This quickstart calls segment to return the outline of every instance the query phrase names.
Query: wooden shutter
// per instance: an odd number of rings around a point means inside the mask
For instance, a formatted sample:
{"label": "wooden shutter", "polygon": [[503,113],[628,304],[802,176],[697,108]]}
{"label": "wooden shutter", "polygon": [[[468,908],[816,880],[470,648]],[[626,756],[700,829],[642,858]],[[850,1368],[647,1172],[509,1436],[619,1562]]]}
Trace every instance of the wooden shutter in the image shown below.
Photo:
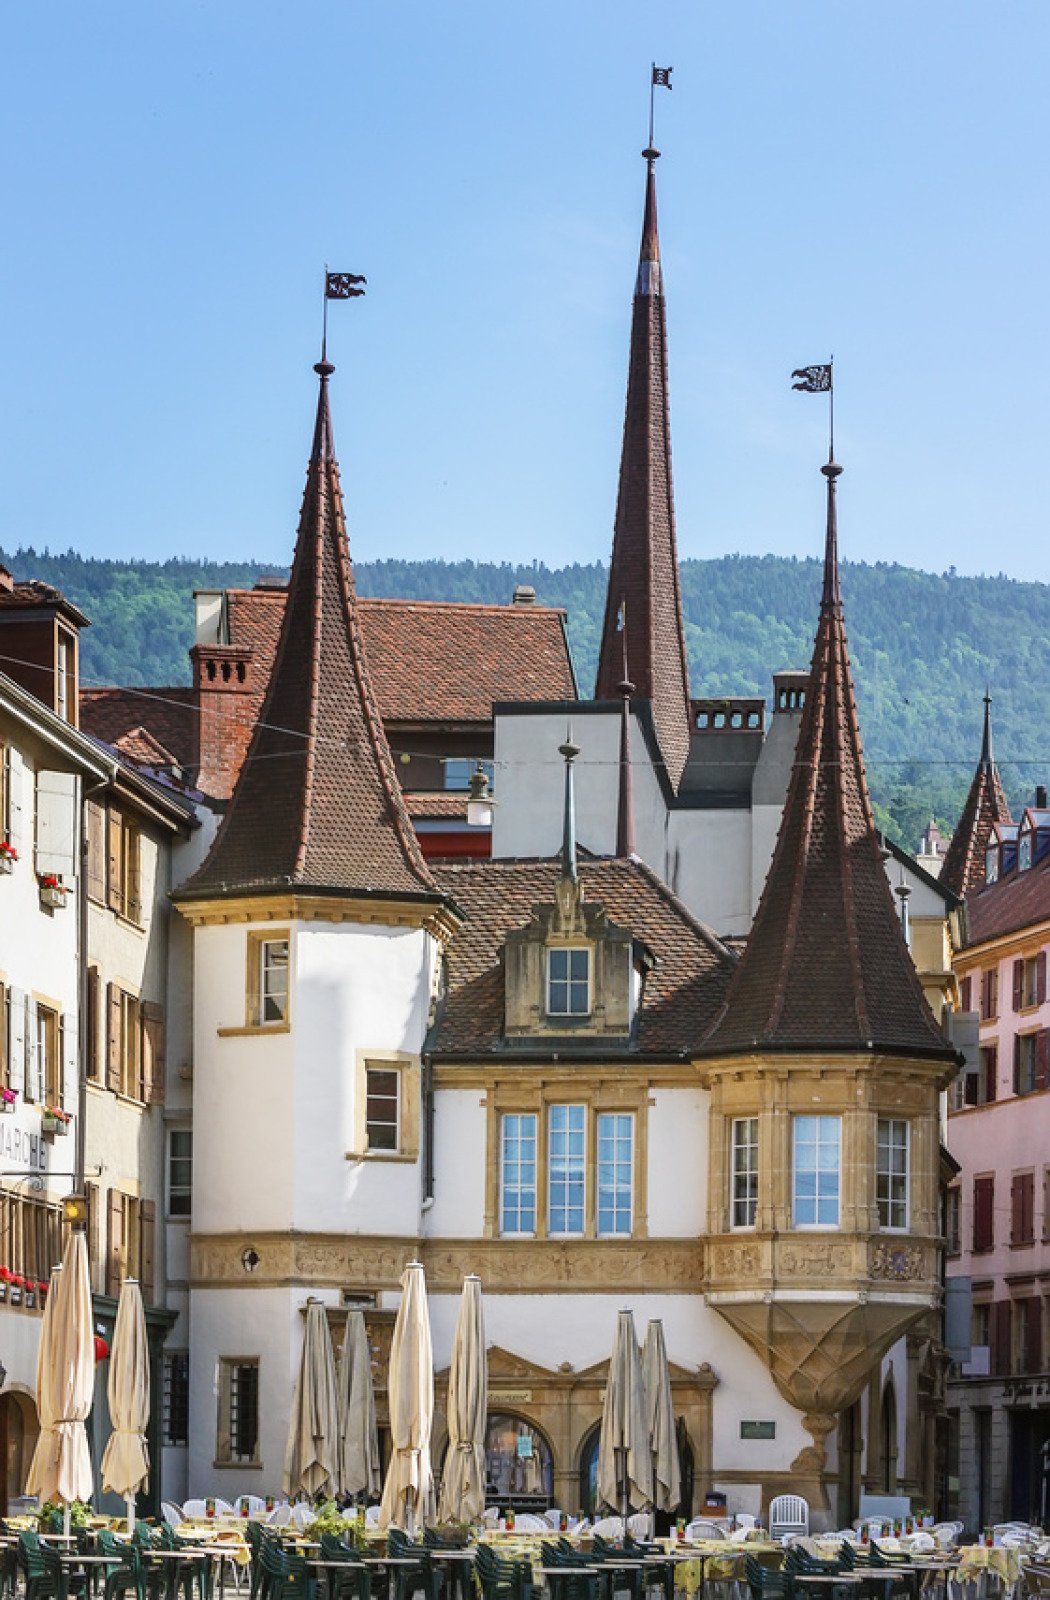
{"label": "wooden shutter", "polygon": [[1014,1175],[1011,1180],[1011,1227],[1010,1244],[1015,1246],[1023,1243],[1023,1205],[1022,1188],[1023,1180],[1020,1175]]}
{"label": "wooden shutter", "polygon": [[110,908],[120,912],[124,909],[123,902],[121,864],[122,822],[120,811],[111,806],[108,810],[107,833],[107,902]]}
{"label": "wooden shutter", "polygon": [[155,1265],[156,1208],[153,1201],[143,1199],[140,1203],[139,1220],[140,1250],[139,1273],[140,1285],[143,1298],[146,1303],[152,1303],[154,1298]]}
{"label": "wooden shutter", "polygon": [[984,1061],[984,1095],[985,1103],[994,1102],[997,1097],[997,1091],[998,1055],[997,1046],[989,1046],[983,1051]]}
{"label": "wooden shutter", "polygon": [[982,971],[980,981],[980,990],[979,1009],[982,1020],[988,1018],[989,971]]}
{"label": "wooden shutter", "polygon": [[1038,1005],[1045,1003],[1047,995],[1047,958],[1045,950],[1039,952],[1036,958],[1036,997]]}
{"label": "wooden shutter", "polygon": [[27,996],[25,1004],[25,1080],[24,1097],[26,1101],[38,1101],[42,1099],[41,1081],[42,1067],[37,1040],[37,1006],[31,997]]}
{"label": "wooden shutter", "polygon": [[121,1065],[122,1061],[122,999],[121,992],[117,985],[110,983],[107,987],[107,1037],[106,1060],[106,1088],[120,1092],[122,1085]]}
{"label": "wooden shutter", "polygon": [[5,753],[5,801],[6,817],[0,819],[0,826],[4,829],[8,841],[17,852],[21,853],[23,833],[22,829],[23,807],[23,761],[19,751],[9,746]]}
{"label": "wooden shutter", "polygon": [[24,1094],[26,1079],[26,1043],[25,1038],[26,1000],[24,992],[14,985],[8,988],[8,1004],[7,1027],[8,1037],[7,1064],[8,1080],[10,1087]]}
{"label": "wooden shutter", "polygon": [[0,981],[0,1085],[10,1087],[9,1070],[9,1021],[7,1009],[7,986]]}
{"label": "wooden shutter", "polygon": [[962,979],[960,987],[961,1010],[969,1012],[972,1008],[971,1004],[972,996],[972,980],[970,975]]}
{"label": "wooden shutter", "polygon": [[124,844],[127,887],[127,901],[125,907],[126,916],[137,923],[142,922],[141,893],[141,836],[138,827],[125,827]]}
{"label": "wooden shutter", "polygon": [[94,966],[88,968],[86,990],[85,1040],[86,1050],[85,1070],[87,1077],[96,1080],[100,1077],[101,1061],[99,1045],[100,1007],[100,994],[101,986],[99,969]]}
{"label": "wooden shutter", "polygon": [[993,1373],[1000,1375],[1009,1373],[1010,1362],[1011,1305],[1009,1300],[1002,1300],[994,1303],[991,1308],[991,1365]]}
{"label": "wooden shutter", "polygon": [[1028,1311],[1027,1316],[1025,1347],[1023,1355],[1025,1371],[1033,1373],[1040,1372],[1042,1365],[1041,1302],[1038,1297],[1034,1297],[1027,1302]]}
{"label": "wooden shutter", "polygon": [[88,800],[86,804],[86,884],[89,897],[100,902],[105,902],[106,868],[106,835],[105,808],[96,801]]}
{"label": "wooden shutter", "polygon": [[1036,1034],[1035,1047],[1034,1072],[1034,1089],[1042,1089],[1047,1087],[1048,1065],[1048,1032],[1044,1030]]}
{"label": "wooden shutter", "polygon": [[1013,1093],[1016,1095],[1020,1093],[1021,1069],[1021,1055],[1022,1045],[1021,1036],[1015,1035],[1013,1043]]}
{"label": "wooden shutter", "polygon": [[994,1176],[975,1178],[974,1184],[973,1251],[983,1251],[991,1248],[994,1241],[993,1220],[994,1192]]}
{"label": "wooden shutter", "polygon": [[1016,1013],[1022,1009],[1024,1000],[1024,962],[1021,958],[1013,961],[1012,972],[1012,1001],[1013,1009]]}
{"label": "wooden shutter", "polygon": [[989,1019],[998,1016],[998,980],[999,974],[998,967],[993,967],[989,972]]}
{"label": "wooden shutter", "polygon": [[141,1039],[143,1100],[147,1103],[162,1104],[164,1100],[165,1076],[165,1031],[163,1007],[152,1002],[143,1002],[141,1007],[142,1029]]}
{"label": "wooden shutter", "polygon": [[1034,1239],[1034,1173],[1026,1173],[1021,1175],[1021,1243],[1030,1244]]}
{"label": "wooden shutter", "polygon": [[111,1188],[109,1192],[108,1205],[108,1225],[105,1282],[105,1291],[108,1295],[115,1296],[119,1294],[121,1279],[121,1268],[124,1234],[124,1224],[123,1195],[118,1191]]}

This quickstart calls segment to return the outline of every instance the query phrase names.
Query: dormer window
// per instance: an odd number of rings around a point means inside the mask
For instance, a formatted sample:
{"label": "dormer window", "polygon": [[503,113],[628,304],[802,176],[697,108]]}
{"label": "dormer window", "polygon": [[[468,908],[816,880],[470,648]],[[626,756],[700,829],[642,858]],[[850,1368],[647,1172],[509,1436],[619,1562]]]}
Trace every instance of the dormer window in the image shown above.
{"label": "dormer window", "polygon": [[547,965],[547,1013],[552,1016],[588,1016],[591,1012],[591,953],[588,947],[553,947],[548,950]]}
{"label": "dormer window", "polygon": [[1020,834],[1018,844],[1018,871],[1028,870],[1032,863],[1032,836],[1029,829]]}
{"label": "dormer window", "polygon": [[990,845],[986,852],[986,869],[985,873],[986,883],[991,884],[997,882],[999,875],[999,845]]}

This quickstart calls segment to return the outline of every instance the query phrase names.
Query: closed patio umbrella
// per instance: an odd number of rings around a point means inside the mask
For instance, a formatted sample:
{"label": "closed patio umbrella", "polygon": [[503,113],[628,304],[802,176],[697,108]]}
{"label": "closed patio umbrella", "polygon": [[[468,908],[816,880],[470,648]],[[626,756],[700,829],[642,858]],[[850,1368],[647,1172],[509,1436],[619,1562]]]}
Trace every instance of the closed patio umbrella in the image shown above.
{"label": "closed patio umbrella", "polygon": [[149,1421],[150,1387],[147,1335],[140,1287],[136,1280],[126,1279],[121,1287],[110,1359],[107,1393],[113,1430],[104,1450],[102,1464],[103,1490],[119,1494],[126,1500],[129,1535],[134,1529],[135,1495],[148,1483],[149,1457],[145,1436]]}
{"label": "closed patio umbrella", "polygon": [[481,1517],[485,1505],[485,1446],[488,1394],[487,1357],[480,1278],[472,1275],[465,1278],[453,1343],[448,1383],[447,1418],[449,1437],[442,1482],[440,1514],[442,1521],[471,1522]]}
{"label": "closed patio umbrella", "polygon": [[347,1318],[342,1352],[337,1371],[339,1432],[339,1486],[344,1495],[365,1495],[372,1501],[379,1495],[382,1482],[376,1419],[371,1357],[364,1317],[362,1311],[349,1311]]}
{"label": "closed patio umbrella", "polygon": [[637,1508],[651,1503],[652,1472],[639,1353],[631,1310],[621,1310],[618,1314],[616,1332],[606,1388],[599,1444],[597,1488],[599,1501],[621,1511],[625,1519],[632,1504]]}
{"label": "closed patio umbrella", "polygon": [[420,1263],[409,1263],[402,1277],[402,1296],[392,1338],[388,1379],[391,1445],[391,1456],[384,1485],[379,1522],[382,1529],[394,1522],[412,1536],[433,1511],[433,1480],[430,1449],[434,1394],[431,1338],[424,1272]]}
{"label": "closed patio umbrella", "polygon": [[660,1510],[673,1513],[681,1500],[680,1469],[668,1362],[661,1320],[653,1319],[648,1324],[642,1357],[642,1371],[645,1392],[647,1427],[653,1479],[652,1490],[653,1505]]}
{"label": "closed patio umbrella", "polygon": [[330,1494],[334,1492],[338,1468],[338,1405],[334,1354],[324,1304],[311,1299],[308,1304],[299,1372],[296,1383],[291,1411],[283,1477],[284,1492],[291,1498],[301,1493],[312,1499],[319,1493]]}
{"label": "closed patio umbrella", "polygon": [[84,1424],[92,1405],[95,1365],[91,1296],[86,1239],[81,1231],[73,1231],[68,1237],[61,1271],[53,1274],[39,1345],[37,1371],[37,1400],[41,1427],[26,1482],[26,1491],[44,1501],[57,1499],[69,1506],[73,1500],[90,1500],[93,1490],[93,1474]]}

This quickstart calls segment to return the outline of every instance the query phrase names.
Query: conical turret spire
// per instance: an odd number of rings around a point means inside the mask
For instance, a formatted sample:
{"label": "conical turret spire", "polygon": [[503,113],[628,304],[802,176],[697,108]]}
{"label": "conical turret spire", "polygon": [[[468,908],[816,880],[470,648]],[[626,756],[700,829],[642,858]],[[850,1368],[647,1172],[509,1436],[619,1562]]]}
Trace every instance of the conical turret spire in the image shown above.
{"label": "conical turret spire", "polygon": [[638,695],[650,701],[660,749],[673,787],[677,788],[689,748],[689,692],[676,547],[669,425],[666,319],[657,223],[655,164],[659,152],[650,147],[644,153],[647,165],[644,217],[633,308],[625,421],[609,582],[595,694],[598,699],[616,699],[625,674],[620,632],[628,622],[628,676]]}
{"label": "conical turret spire", "polygon": [[329,404],[328,383],[334,367],[323,359],[315,368],[320,381],[312,448],[282,629],[266,700],[226,815],[207,860],[180,893],[185,896],[306,889],[388,897],[437,898],[440,893],[424,861],[401,794],[371,686],[361,638]]}
{"label": "conical turret spire", "polygon": [[904,940],[880,855],[866,783],[839,585],[837,550],[836,481],[842,469],[832,459],[821,469],[827,480],[827,522],[822,600],[808,687],[779,836],[755,920],[723,1012],[705,1043],[708,1052],[822,1050],[952,1055],[929,1008]]}
{"label": "conical turret spire", "polygon": [[986,852],[994,822],[1010,822],[1010,813],[1000,775],[993,753],[990,692],[986,689],[980,759],[958,824],[952,835],[940,874],[940,882],[954,893],[963,897],[984,884]]}

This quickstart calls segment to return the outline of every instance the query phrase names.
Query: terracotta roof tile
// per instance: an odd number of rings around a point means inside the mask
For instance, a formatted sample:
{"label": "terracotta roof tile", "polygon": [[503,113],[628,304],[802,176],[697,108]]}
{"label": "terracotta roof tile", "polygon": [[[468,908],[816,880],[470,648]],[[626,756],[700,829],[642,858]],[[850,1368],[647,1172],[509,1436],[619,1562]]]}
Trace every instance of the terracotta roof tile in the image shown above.
{"label": "terracotta roof tile", "polygon": [[813,1050],[953,1055],[927,1003],[904,940],[880,854],[866,783],[838,577],[835,480],[841,468],[831,462],[823,469],[828,479],[828,517],[823,594],[808,687],[778,840],[754,922],[722,1014],[708,1041],[708,1053],[731,1054],[761,1050]]}
{"label": "terracotta roof tile", "polygon": [[672,787],[676,789],[688,755],[690,732],[690,702],[676,544],[670,444],[666,318],[656,224],[655,153],[648,163],[645,213],[638,276],[633,304],[627,397],[611,563],[595,693],[596,699],[618,699],[624,675],[624,644],[626,640],[628,676],[637,694],[651,702],[657,736]]}
{"label": "terracotta roof tile", "polygon": [[317,418],[291,576],[273,673],[262,712],[220,830],[207,860],[180,891],[180,898],[288,887],[435,899],[438,892],[406,811],[374,699],[361,638],[328,402],[329,365],[321,362]]}
{"label": "terracotta roof tile", "polygon": [[992,753],[990,698],[986,693],[981,757],[973,778],[962,814],[947,849],[939,878],[941,883],[957,895],[964,897],[984,883],[986,851],[994,823],[1010,821],[1009,808],[999,772]]}
{"label": "terracotta roof tile", "polygon": [[80,722],[84,731],[115,747],[138,730],[144,730],[185,769],[194,768],[197,756],[196,696],[192,689],[185,687],[163,687],[143,690],[116,688],[80,689]]}
{"label": "terracotta roof tile", "polygon": [[[588,900],[603,907],[611,919],[648,945],[657,962],[648,974],[632,1053],[673,1058],[695,1051],[722,1004],[734,961],[720,941],[699,923],[647,867],[636,859],[582,858],[578,874]],[[436,1055],[483,1056],[500,1050],[503,1041],[504,985],[501,952],[507,933],[528,924],[537,905],[552,904],[561,869],[560,859],[546,860],[492,860],[469,863],[436,863],[435,869],[443,886],[466,915],[464,924],[452,940],[448,955],[448,990],[430,1042]]]}
{"label": "terracotta roof tile", "polygon": [[463,793],[443,791],[409,791],[404,794],[405,804],[411,818],[418,819],[453,819],[466,822],[468,796]]}
{"label": "terracotta roof tile", "polygon": [[967,943],[969,947],[1050,920],[1050,851],[1046,851],[1028,870],[1020,871],[1015,867],[993,884],[986,885],[968,896],[966,901]]}

